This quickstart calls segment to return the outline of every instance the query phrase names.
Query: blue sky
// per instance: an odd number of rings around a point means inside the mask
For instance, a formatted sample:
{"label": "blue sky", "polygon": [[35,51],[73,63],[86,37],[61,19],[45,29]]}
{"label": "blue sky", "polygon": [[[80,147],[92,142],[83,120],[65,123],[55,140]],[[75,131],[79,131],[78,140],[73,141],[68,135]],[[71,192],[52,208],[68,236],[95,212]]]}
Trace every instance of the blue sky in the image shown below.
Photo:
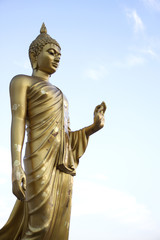
{"label": "blue sky", "polygon": [[62,50],[61,62],[58,70],[50,81],[61,89],[69,100],[70,108],[71,127],[74,131],[92,123],[94,107],[103,101],[107,103],[106,120],[105,128],[90,138],[88,148],[85,154],[81,159],[74,182],[74,190],[70,234],[70,240],[78,239],[93,240],[160,240],[160,210],[159,206],[160,198],[159,186],[160,178],[159,172],[160,166],[160,128],[159,124],[160,120],[160,38],[159,24],[160,20],[160,0],[115,0],[111,1],[107,0],[56,1],[52,0],[40,1],[0,0],[1,40],[1,86],[0,105],[1,109],[0,128],[1,135],[0,142],[1,165],[0,172],[0,190],[1,194],[0,201],[0,226],[4,225],[12,209],[15,199],[11,192],[10,145],[10,120],[11,122],[9,95],[9,83],[12,77],[18,74],[24,74],[31,75],[31,69],[28,57],[28,49],[30,44],[39,33],[42,22],[46,24],[49,34],[60,43]]}

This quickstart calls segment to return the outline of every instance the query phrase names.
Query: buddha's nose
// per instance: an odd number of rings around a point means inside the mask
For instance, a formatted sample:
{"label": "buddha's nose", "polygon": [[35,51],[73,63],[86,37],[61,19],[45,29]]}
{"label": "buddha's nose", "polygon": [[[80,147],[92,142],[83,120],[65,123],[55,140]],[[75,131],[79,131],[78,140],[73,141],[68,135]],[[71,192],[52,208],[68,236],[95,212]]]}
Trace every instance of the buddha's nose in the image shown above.
{"label": "buddha's nose", "polygon": [[55,59],[55,60],[58,64],[60,60],[60,57],[58,55]]}

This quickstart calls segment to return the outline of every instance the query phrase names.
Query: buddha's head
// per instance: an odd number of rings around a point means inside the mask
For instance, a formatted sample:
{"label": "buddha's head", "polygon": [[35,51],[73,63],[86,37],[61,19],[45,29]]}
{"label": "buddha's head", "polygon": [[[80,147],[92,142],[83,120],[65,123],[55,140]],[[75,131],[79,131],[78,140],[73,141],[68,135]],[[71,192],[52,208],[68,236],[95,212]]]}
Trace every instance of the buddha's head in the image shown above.
{"label": "buddha's head", "polygon": [[[52,38],[47,34],[47,30],[44,23],[43,22],[41,29],[40,28],[40,33],[36,39],[32,42],[29,48],[29,56],[33,70],[39,70],[48,72],[50,74],[54,73],[56,70],[57,69],[60,58],[61,52],[60,54],[61,49],[59,44],[56,40]],[[49,68],[50,66],[50,70]]]}

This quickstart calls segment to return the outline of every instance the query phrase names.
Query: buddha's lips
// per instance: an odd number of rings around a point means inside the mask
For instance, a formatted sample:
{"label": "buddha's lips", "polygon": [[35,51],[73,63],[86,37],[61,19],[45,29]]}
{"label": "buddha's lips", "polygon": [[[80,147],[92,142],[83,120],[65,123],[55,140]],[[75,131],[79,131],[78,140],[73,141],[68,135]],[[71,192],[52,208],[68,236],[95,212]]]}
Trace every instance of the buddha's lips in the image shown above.
{"label": "buddha's lips", "polygon": [[53,63],[52,65],[57,68],[58,67],[58,63]]}

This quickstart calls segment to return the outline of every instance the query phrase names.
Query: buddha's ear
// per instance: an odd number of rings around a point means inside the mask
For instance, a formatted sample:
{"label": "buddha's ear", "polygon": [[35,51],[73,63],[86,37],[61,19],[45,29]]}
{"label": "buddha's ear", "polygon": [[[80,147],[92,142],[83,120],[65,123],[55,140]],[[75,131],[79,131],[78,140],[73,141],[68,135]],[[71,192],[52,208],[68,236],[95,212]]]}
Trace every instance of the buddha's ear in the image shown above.
{"label": "buddha's ear", "polygon": [[37,66],[37,61],[36,60],[33,62],[32,63],[33,70],[37,69],[38,65]]}
{"label": "buddha's ear", "polygon": [[33,70],[36,69],[37,69],[37,56],[34,56],[31,52],[29,55],[31,63]]}

